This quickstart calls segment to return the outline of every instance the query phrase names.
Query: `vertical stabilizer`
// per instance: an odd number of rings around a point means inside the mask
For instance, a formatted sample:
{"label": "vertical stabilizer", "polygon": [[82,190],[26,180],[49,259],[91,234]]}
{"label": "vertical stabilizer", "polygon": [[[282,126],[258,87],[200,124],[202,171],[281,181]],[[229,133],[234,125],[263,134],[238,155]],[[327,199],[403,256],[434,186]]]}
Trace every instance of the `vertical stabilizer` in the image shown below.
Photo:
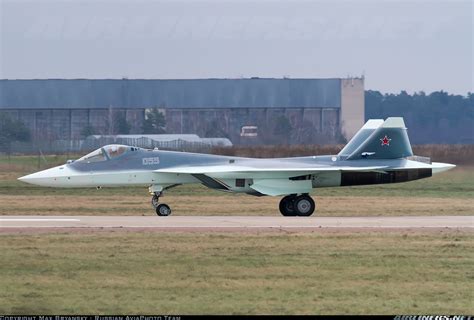
{"label": "vertical stabilizer", "polygon": [[369,119],[364,125],[353,137],[339,153],[338,156],[345,157],[347,158],[349,156],[377,129],[385,122],[381,119]]}
{"label": "vertical stabilizer", "polygon": [[390,117],[376,129],[348,156],[347,160],[364,159],[394,159],[408,157],[413,155],[407,132],[403,118],[399,117]]}

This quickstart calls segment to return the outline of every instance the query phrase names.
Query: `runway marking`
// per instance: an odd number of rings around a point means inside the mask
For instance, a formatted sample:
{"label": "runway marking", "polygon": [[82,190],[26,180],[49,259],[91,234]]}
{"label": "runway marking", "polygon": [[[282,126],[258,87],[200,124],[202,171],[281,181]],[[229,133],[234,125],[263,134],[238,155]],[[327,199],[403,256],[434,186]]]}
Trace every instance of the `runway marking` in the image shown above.
{"label": "runway marking", "polygon": [[36,222],[40,221],[53,222],[58,222],[69,221],[73,222],[80,221],[80,219],[59,219],[61,218],[56,219],[44,218],[46,219],[34,218],[0,218],[0,222],[4,221],[7,222],[23,222],[21,221],[30,222]]}
{"label": "runway marking", "polygon": [[151,216],[58,216],[5,216],[0,218],[0,229],[11,228],[70,228],[74,229],[95,228],[124,229],[129,228],[138,229],[143,228],[148,229],[175,230],[214,230],[255,230],[259,229],[288,230],[316,230],[324,228],[336,229],[340,228],[353,229],[361,228],[374,229],[387,229],[394,228],[398,229],[409,228],[423,229],[450,228],[461,228],[469,231],[474,230],[474,216],[435,216],[361,217],[317,217],[311,218],[303,217],[285,218],[287,217],[239,216],[228,217],[220,216],[179,216],[163,218]]}
{"label": "runway marking", "polygon": [[[142,229],[451,229],[455,228],[460,229],[474,229],[472,226],[406,226],[408,225],[400,226],[395,225],[393,226],[382,225],[378,226],[348,226],[344,225],[338,226],[331,225],[325,226],[320,225],[316,226],[238,226],[168,226],[164,225],[160,226],[131,226],[115,225],[91,226],[85,225],[87,226],[71,226],[66,228],[79,229],[88,229],[92,228],[103,229],[131,229],[135,228]],[[39,225],[32,228],[64,228],[67,226],[39,226]],[[0,226],[0,228],[30,228],[32,227],[18,226]]]}

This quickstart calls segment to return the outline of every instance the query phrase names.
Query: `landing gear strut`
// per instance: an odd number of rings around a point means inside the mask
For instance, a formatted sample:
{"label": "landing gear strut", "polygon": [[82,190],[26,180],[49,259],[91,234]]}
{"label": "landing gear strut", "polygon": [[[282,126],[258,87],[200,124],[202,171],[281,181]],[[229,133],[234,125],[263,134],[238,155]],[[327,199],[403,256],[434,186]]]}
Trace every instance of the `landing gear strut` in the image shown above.
{"label": "landing gear strut", "polygon": [[167,204],[161,203],[160,205],[159,201],[159,197],[162,196],[162,192],[154,192],[153,196],[152,197],[151,203],[156,212],[157,215],[160,216],[167,216],[171,215],[171,209]]}
{"label": "landing gear strut", "polygon": [[303,194],[299,196],[293,195],[285,196],[280,202],[279,208],[282,215],[285,216],[311,216],[315,210],[315,203],[313,199],[307,194]]}

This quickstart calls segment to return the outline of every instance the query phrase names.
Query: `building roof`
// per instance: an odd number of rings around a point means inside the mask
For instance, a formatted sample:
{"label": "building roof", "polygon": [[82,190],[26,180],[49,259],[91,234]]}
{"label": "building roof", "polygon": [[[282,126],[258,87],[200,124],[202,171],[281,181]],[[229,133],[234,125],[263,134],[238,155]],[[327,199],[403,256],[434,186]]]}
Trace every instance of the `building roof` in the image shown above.
{"label": "building roof", "polygon": [[117,135],[94,135],[90,136],[97,139],[104,138],[132,139],[137,139],[146,138],[151,140],[164,142],[169,141],[181,140],[189,142],[201,142],[202,138],[195,134],[121,134]]}
{"label": "building roof", "polygon": [[233,145],[231,141],[227,138],[202,138],[195,134],[124,134],[120,135],[92,135],[87,137],[88,142],[95,140],[99,140],[103,141],[101,145],[108,143],[119,143],[150,148],[152,145],[156,146],[178,148],[183,146],[196,144],[198,145],[217,146],[224,147]]}
{"label": "building roof", "polygon": [[172,80],[157,80],[123,79],[119,80],[107,79],[101,80],[79,79],[72,80],[58,79],[32,80],[0,80],[0,109],[66,109],[89,108],[150,108],[154,107],[165,108],[237,108],[260,107],[264,108],[279,107],[289,108],[294,107],[339,108],[341,103],[341,79],[294,79],[252,78],[250,79],[194,79]]}

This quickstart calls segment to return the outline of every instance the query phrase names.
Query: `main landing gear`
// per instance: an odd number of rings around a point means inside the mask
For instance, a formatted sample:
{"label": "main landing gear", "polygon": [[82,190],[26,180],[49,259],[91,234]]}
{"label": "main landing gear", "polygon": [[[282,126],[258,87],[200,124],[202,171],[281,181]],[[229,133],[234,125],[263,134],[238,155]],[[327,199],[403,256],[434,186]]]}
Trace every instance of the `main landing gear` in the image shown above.
{"label": "main landing gear", "polygon": [[315,210],[315,203],[313,199],[307,194],[303,194],[298,196],[296,195],[289,195],[284,197],[280,202],[279,207],[280,211],[283,216],[311,216]]}
{"label": "main landing gear", "polygon": [[155,210],[157,215],[160,216],[167,216],[171,215],[171,209],[167,204],[161,203],[160,205],[159,200],[159,198],[162,194],[162,192],[155,192],[152,197],[151,203]]}

